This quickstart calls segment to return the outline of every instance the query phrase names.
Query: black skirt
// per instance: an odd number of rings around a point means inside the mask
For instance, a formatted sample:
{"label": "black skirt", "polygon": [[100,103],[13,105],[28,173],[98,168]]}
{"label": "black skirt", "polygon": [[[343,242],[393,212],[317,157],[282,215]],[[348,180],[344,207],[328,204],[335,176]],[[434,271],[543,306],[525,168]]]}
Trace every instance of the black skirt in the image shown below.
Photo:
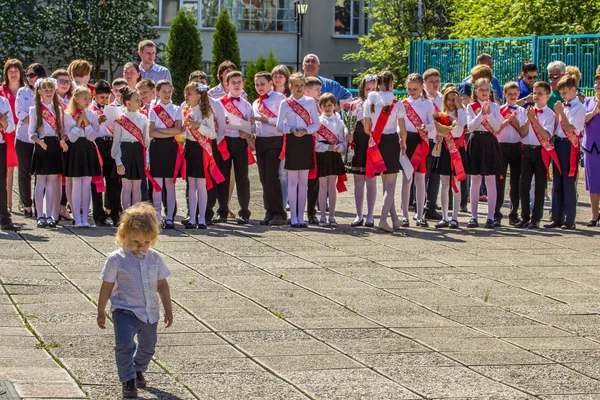
{"label": "black skirt", "polygon": [[317,173],[318,177],[324,177],[332,175],[341,175],[345,174],[345,167],[342,158],[341,154],[336,152],[330,151],[324,152],[317,152]]}
{"label": "black skirt", "polygon": [[144,165],[145,165],[143,146],[138,142],[121,142],[120,146],[121,148],[121,160],[125,169],[125,175],[117,175],[115,165],[115,176],[131,180],[141,180],[145,175]]}
{"label": "black skirt", "polygon": [[486,176],[503,174],[503,160],[501,151],[497,137],[486,131],[475,131],[470,136],[467,147],[468,163],[469,166],[468,170],[470,175],[481,175]]}
{"label": "black skirt", "polygon": [[176,140],[173,138],[153,138],[149,148],[150,156],[150,173],[152,177],[159,178],[173,178],[175,170],[176,162],[178,155],[178,146]]}
{"label": "black skirt", "polygon": [[101,167],[98,158],[98,154],[94,143],[83,137],[81,137],[74,142],[67,141],[69,149],[66,153],[64,159],[64,175],[67,177],[89,177],[101,175]]}
{"label": "black skirt", "polygon": [[407,132],[406,147],[407,145],[406,152],[406,156],[411,160],[413,156],[416,150],[416,149],[421,142],[421,140],[420,135],[416,132]]}
{"label": "black skirt", "polygon": [[187,177],[194,178],[205,178],[204,163],[203,159],[204,157],[204,150],[197,141],[186,140],[185,144],[185,148],[186,170]]}
{"label": "black skirt", "polygon": [[365,133],[364,128],[362,121],[357,122],[353,137],[353,141],[355,145],[354,152],[354,156],[351,163],[351,167],[347,172],[354,174],[365,175],[366,170],[367,154],[368,144],[370,136]]}
{"label": "black skirt", "polygon": [[400,155],[400,146],[398,134],[394,133],[395,134],[382,134],[380,142],[378,146],[386,167],[386,171],[382,174],[392,174],[400,172],[400,163],[399,159]]}
{"label": "black skirt", "polygon": [[[445,144],[443,144],[441,152],[440,157],[435,158],[435,162],[433,172],[445,176],[449,176],[453,174],[451,163],[451,158],[450,153],[447,149]],[[463,166],[466,174],[468,174],[468,159],[466,149],[463,147],[459,147],[459,153],[461,157]]]}
{"label": "black skirt", "polygon": [[297,137],[293,134],[286,134],[285,169],[290,170],[311,170],[315,164],[313,159],[314,153],[313,135],[306,135],[301,137]]}
{"label": "black skirt", "polygon": [[55,135],[50,137],[45,137],[41,139],[46,145],[48,149],[44,150],[39,144],[35,143],[32,159],[31,170],[31,174],[40,175],[58,175],[62,174],[63,166],[63,152],[60,146],[59,139]]}

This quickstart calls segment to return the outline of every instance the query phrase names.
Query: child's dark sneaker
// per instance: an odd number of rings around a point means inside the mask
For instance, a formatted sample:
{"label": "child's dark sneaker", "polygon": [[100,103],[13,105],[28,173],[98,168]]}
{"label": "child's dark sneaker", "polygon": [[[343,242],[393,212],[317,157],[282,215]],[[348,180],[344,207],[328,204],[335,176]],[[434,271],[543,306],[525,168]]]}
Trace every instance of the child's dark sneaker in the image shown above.
{"label": "child's dark sneaker", "polygon": [[136,379],[132,379],[122,384],[122,390],[123,398],[137,398],[138,396],[138,392],[136,388]]}
{"label": "child's dark sneaker", "polygon": [[146,388],[146,381],[143,373],[144,372],[136,371],[136,387],[139,388]]}

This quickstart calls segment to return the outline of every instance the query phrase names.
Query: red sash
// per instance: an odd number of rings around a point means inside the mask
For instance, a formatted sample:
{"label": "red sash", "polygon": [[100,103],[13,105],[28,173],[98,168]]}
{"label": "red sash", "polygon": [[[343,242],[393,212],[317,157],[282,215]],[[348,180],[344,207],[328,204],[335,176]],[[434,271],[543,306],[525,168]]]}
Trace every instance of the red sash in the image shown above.
{"label": "red sash", "polygon": [[394,100],[390,105],[387,113],[382,109],[373,129],[372,130],[372,137],[374,141],[374,145],[367,148],[367,155],[365,175],[371,178],[375,177],[375,173],[381,173],[386,171],[385,163],[378,147],[379,143],[380,143],[382,134],[391,114],[391,110],[395,107],[397,100]]}
{"label": "red sash", "polygon": [[[188,130],[197,142],[202,148],[204,152],[203,162],[204,172],[206,179],[206,186],[208,190],[212,189],[213,185],[211,177],[212,177],[218,185],[226,180],[218,168],[215,162],[212,150],[212,144],[210,139],[201,134],[199,129],[188,127]],[[191,114],[191,108],[184,115],[186,119],[193,121]]]}
{"label": "red sash", "polygon": [[54,114],[50,111],[44,103],[42,103],[41,106],[42,114],[42,118],[49,124],[52,129],[56,131],[57,127],[56,122],[56,118]]}
{"label": "red sash", "polygon": [[[242,112],[235,106],[234,101],[230,97],[226,95],[221,98],[220,100],[225,109],[227,113],[231,114],[241,119],[246,120],[246,119]],[[222,155],[224,160],[229,159],[229,154],[226,141],[223,140],[219,143],[218,148]],[[257,163],[252,153],[252,150],[249,145],[247,149],[248,155],[248,166]]]}
{"label": "red sash", "polygon": [[[331,145],[338,145],[339,141],[336,135],[323,124],[321,124],[319,130],[316,132],[322,137]],[[347,181],[347,177],[345,173],[338,176],[336,187],[337,191],[340,193],[347,191],[347,189],[344,182]]]}
{"label": "red sash", "polygon": [[139,112],[147,117],[149,117],[149,107],[148,107],[145,105],[139,109]]}
{"label": "red sash", "polygon": [[[182,179],[186,180],[186,162],[184,154],[184,148],[173,136],[173,140],[177,143],[178,151],[174,172],[173,179],[173,183],[175,183],[177,179],[178,172],[181,170]],[[156,104],[152,109],[156,114],[157,116],[167,128],[171,128],[175,126],[175,122],[168,112],[163,108],[161,104]]]}
{"label": "red sash", "polygon": [[[138,142],[142,145],[143,149],[144,164],[146,164],[146,154],[147,150],[146,146],[144,142],[143,133],[136,124],[123,114],[114,121],[117,123],[124,129],[138,140]],[[145,175],[153,187],[155,191],[159,192],[163,190],[158,183],[151,175],[149,171],[144,167]]]}
{"label": "red sash", "polygon": [[277,115],[267,107],[266,106],[262,98],[259,98],[258,105],[258,111],[263,115],[268,118],[277,118]]}
{"label": "red sash", "polygon": [[[500,108],[500,112],[504,119],[507,120],[508,120],[513,113],[508,107],[508,105],[505,105]],[[519,134],[519,127],[515,125],[514,124],[513,122],[509,122],[509,123]]]}
{"label": "red sash", "polygon": [[[429,151],[429,141],[427,132],[420,130],[419,134],[421,141],[415,150],[411,159],[411,163],[415,171],[419,173],[427,173],[427,166],[426,162]],[[406,98],[402,102],[405,108],[407,118],[408,118],[415,128],[423,125],[423,121]]]}
{"label": "red sash", "polygon": [[574,132],[576,131],[567,132],[564,122],[561,118],[560,123],[563,131],[568,139],[571,143],[570,162],[569,177],[573,177],[577,172],[578,167],[577,164],[577,159],[579,152],[580,144],[580,140],[579,136]]}
{"label": "red sash", "polygon": [[[488,120],[487,115],[488,114],[484,114],[484,116],[482,120],[481,125],[485,127],[488,132],[495,136],[497,135],[492,128]],[[476,101],[470,104],[475,114],[478,114],[481,109],[481,106],[478,101]]]}
{"label": "red sash", "polygon": [[[535,135],[542,146],[542,159],[546,168],[547,172],[547,176],[549,177],[549,162],[551,158],[562,175],[561,166],[555,149],[550,139],[544,139],[540,133],[536,129],[534,124],[530,124],[531,127]],[[539,118],[536,112],[536,118],[539,123]]]}
{"label": "red sash", "polygon": [[434,111],[437,113],[440,113],[441,110],[439,108],[435,103],[433,100],[431,100],[434,107]]}
{"label": "red sash", "polygon": [[[94,111],[99,115],[104,115],[104,114],[103,110],[99,109],[99,108],[92,104],[90,108]],[[114,135],[114,127],[106,126],[105,126],[108,131],[112,134]]]}
{"label": "red sash", "polygon": [[[289,106],[303,121],[306,125],[308,127],[312,122],[310,114],[301,104],[291,97],[290,97],[285,100]],[[313,168],[309,172],[309,179],[316,179],[317,177],[316,147],[316,135],[312,135],[313,143]],[[282,150],[280,154],[280,160],[283,160],[285,158],[286,148],[286,135],[283,135],[283,143]]]}
{"label": "red sash", "polygon": [[[102,170],[103,170],[103,160],[100,153],[95,141],[92,141],[96,151],[96,155],[100,166],[100,174],[92,177],[92,182],[95,186],[97,191],[101,193],[106,192]],[[72,118],[76,121],[81,114],[83,110],[77,110],[73,115],[72,113]],[[83,122],[80,127],[82,129],[86,129]]]}
{"label": "red sash", "polygon": [[[459,150],[460,145],[464,142],[464,136],[454,139],[450,133],[444,137],[444,143],[450,155],[451,160],[452,175],[457,177],[457,179],[459,182],[466,179],[466,175],[463,164],[461,156]],[[455,193],[458,193],[458,188],[454,179],[451,178],[452,188]]]}

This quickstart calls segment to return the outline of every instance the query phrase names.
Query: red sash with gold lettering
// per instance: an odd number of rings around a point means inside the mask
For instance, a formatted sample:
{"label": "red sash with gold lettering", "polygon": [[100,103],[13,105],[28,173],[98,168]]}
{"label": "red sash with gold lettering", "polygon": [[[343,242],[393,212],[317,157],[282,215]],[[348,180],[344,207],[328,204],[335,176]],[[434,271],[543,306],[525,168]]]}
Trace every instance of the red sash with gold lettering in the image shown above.
{"label": "red sash with gold lettering", "polygon": [[[102,110],[94,105],[92,104],[90,107],[92,110],[96,112],[99,116],[104,114],[103,110]],[[114,135],[114,128],[115,127],[105,126],[108,131],[112,134]]]}
{"label": "red sash with gold lettering", "polygon": [[[181,170],[182,179],[186,180],[186,162],[184,154],[184,148],[173,136],[173,140],[177,143],[178,151],[174,172],[173,179],[173,183],[176,182],[179,171]],[[168,112],[163,108],[161,104],[156,104],[152,109],[164,125],[168,128],[172,128],[175,126],[175,122]]]}
{"label": "red sash with gold lettering", "polygon": [[[231,114],[243,120],[247,120],[246,119],[242,112],[236,107],[232,98],[226,95],[221,98],[220,100],[225,109],[227,113]],[[222,154],[225,160],[229,158],[226,140],[222,140],[217,147]],[[256,161],[252,153],[252,150],[249,145],[247,149],[248,155],[248,165],[256,164]],[[223,152],[226,152],[227,157],[226,159]]]}
{"label": "red sash with gold lettering", "polygon": [[[310,114],[301,104],[291,97],[290,97],[285,100],[289,106],[303,121],[306,125],[308,127],[312,122]],[[316,179],[317,177],[316,147],[316,135],[312,135],[313,143],[313,168],[309,172],[309,179]],[[283,138],[283,143],[282,150],[280,154],[280,160],[283,160],[285,158],[286,148],[286,136],[284,133]]]}
{"label": "red sash with gold lettering", "polygon": [[[509,120],[509,119],[514,112],[513,112],[509,109],[508,105],[505,104],[504,106],[500,107],[500,112],[503,117],[505,120]],[[520,128],[513,123],[514,122],[509,122],[509,123],[517,132],[518,134]]]}
{"label": "red sash with gold lettering", "polygon": [[277,115],[265,105],[262,96],[258,101],[258,111],[263,115],[268,118],[277,118]]}
{"label": "red sash with gold lettering", "polygon": [[570,142],[572,146],[571,145],[570,158],[570,162],[569,177],[574,177],[578,169],[577,162],[580,146],[580,137],[574,132],[576,131],[567,132],[564,122],[561,117],[560,122],[563,131]]}
{"label": "red sash with gold lettering", "polygon": [[[466,179],[466,175],[463,164],[459,149],[464,143],[464,133],[460,137],[456,139],[452,137],[451,133],[448,133],[448,135],[444,137],[444,143],[446,148],[450,155],[451,167],[452,171],[452,175],[456,177],[459,182]],[[458,193],[458,188],[454,179],[451,179],[452,188],[455,193]]]}
{"label": "red sash with gold lettering", "polygon": [[[487,131],[493,135],[496,136],[497,134],[493,129],[490,124],[486,113],[484,116],[482,120],[481,125],[486,128]],[[478,114],[481,109],[481,104],[477,101],[474,102],[470,104],[475,114]]]}
{"label": "red sash with gold lettering", "polygon": [[373,178],[376,173],[381,173],[386,171],[385,161],[384,161],[378,146],[380,142],[385,127],[388,121],[392,111],[398,100],[394,100],[389,106],[389,111],[385,112],[383,108],[372,130],[372,136],[374,143],[373,145],[367,148],[367,156],[365,172],[366,177]]}
{"label": "red sash with gold lettering", "polygon": [[52,129],[56,131],[57,127],[56,122],[56,118],[54,114],[50,111],[44,103],[42,103],[41,106],[42,113],[42,117],[48,124]]}
{"label": "red sash with gold lettering", "polygon": [[[415,150],[411,159],[411,163],[415,171],[419,173],[427,173],[427,167],[426,160],[429,153],[429,140],[427,132],[423,131],[418,131],[421,141]],[[405,108],[407,118],[408,118],[415,128],[419,127],[423,124],[422,120],[418,114],[406,98],[402,102]]]}
{"label": "red sash with gold lettering", "polygon": [[150,109],[145,105],[139,109],[139,111],[140,113],[144,115],[148,118],[149,117],[149,113]]}
{"label": "red sash with gold lettering", "polygon": [[[117,123],[124,129],[129,133],[136,138],[143,148],[143,152],[144,164],[146,164],[146,154],[147,150],[146,146],[144,142],[143,133],[136,124],[123,114],[114,121]],[[144,167],[145,175],[153,187],[155,191],[159,192],[163,191],[161,187],[146,168]]]}
{"label": "red sash with gold lettering", "polygon": [[[539,131],[536,129],[534,124],[530,124],[531,127],[535,135],[540,143],[542,147],[542,151],[541,156],[547,171],[547,175],[549,178],[549,164],[551,158],[561,174],[562,172],[558,156],[554,147],[551,140],[543,138]],[[536,118],[539,122],[538,114],[536,108]]]}
{"label": "red sash with gold lettering", "polygon": [[[212,179],[209,178],[209,174],[218,185],[226,180],[218,168],[215,162],[212,150],[212,143],[210,139],[201,134],[199,128],[187,127],[188,130],[192,135],[196,141],[202,148],[204,152],[203,161],[204,172],[206,179],[206,186],[209,191],[213,186]],[[191,110],[191,108],[184,113],[184,117],[189,120],[193,121]]]}
{"label": "red sash with gold lettering", "polygon": [[[318,129],[317,134],[324,138],[330,145],[335,145],[339,144],[339,140],[336,135],[323,124],[321,123],[319,130]],[[347,177],[345,173],[338,176],[336,187],[337,191],[340,193],[347,191],[345,184]]]}

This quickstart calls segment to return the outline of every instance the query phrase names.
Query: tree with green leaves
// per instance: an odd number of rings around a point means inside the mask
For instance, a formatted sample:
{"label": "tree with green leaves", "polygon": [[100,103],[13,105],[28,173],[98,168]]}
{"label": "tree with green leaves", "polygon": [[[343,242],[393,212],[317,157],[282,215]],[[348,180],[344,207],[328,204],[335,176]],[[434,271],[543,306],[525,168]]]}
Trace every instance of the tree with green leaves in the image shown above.
{"label": "tree with green leaves", "polygon": [[245,69],[244,85],[244,89],[248,96],[248,101],[252,102],[258,98],[258,94],[256,91],[254,83],[254,77],[256,73],[266,70],[266,61],[263,55],[259,53],[256,63],[251,58],[248,62]]}
{"label": "tree with green leaves", "polygon": [[173,101],[178,104],[184,100],[184,90],[185,86],[188,82],[189,74],[194,71],[200,69],[202,65],[202,43],[200,33],[193,15],[181,8],[173,21],[170,28],[168,41],[165,47],[165,57],[166,65],[172,75],[173,84],[175,89],[173,97]]}
{"label": "tree with green leaves", "polygon": [[71,60],[80,58],[87,59],[94,67],[93,76],[99,79],[100,67],[108,63],[110,78],[126,62],[137,60],[137,44],[144,39],[158,39],[158,34],[154,27],[155,17],[150,14],[147,0],[47,0],[45,8],[46,15],[44,25],[50,45],[42,49],[41,54],[49,63],[52,68],[63,67],[69,64]]}
{"label": "tree with green leaves", "polygon": [[272,71],[274,67],[275,67],[280,64],[279,63],[278,59],[276,58],[272,49],[271,49],[265,63],[265,71],[270,72]]}
{"label": "tree with green leaves", "polygon": [[225,7],[217,19],[213,36],[212,52],[211,71],[212,78],[211,81],[212,85],[219,85],[218,70],[218,66],[224,61],[228,60],[234,63],[239,68],[241,68],[241,62],[240,51],[237,36],[237,30],[235,25],[231,23],[229,13]]}
{"label": "tree with green leaves", "polygon": [[369,68],[357,70],[360,79],[365,74],[372,74],[384,70],[390,70],[397,76],[395,84],[398,88],[403,86],[403,78],[407,73],[409,45],[410,40],[414,38],[425,39],[441,39],[447,37],[451,29],[450,13],[455,0],[372,0],[372,6],[367,8],[370,18],[374,21],[367,35],[361,36],[358,40],[361,48],[358,52],[345,55],[344,59],[359,62],[359,65],[369,64]]}
{"label": "tree with green leaves", "polygon": [[45,20],[46,13],[45,8],[37,6],[38,1],[32,0],[2,0],[0,3],[0,32],[0,60],[5,60],[9,58],[16,58],[22,61],[25,66],[35,60],[35,50],[46,43],[46,38],[42,22]]}

